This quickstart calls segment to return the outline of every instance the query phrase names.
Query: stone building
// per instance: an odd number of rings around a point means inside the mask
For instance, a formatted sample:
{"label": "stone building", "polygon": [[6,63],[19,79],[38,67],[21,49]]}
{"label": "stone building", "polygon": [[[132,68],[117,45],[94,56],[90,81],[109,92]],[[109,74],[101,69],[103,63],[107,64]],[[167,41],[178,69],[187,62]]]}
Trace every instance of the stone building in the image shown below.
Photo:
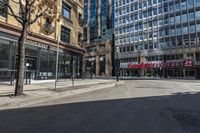
{"label": "stone building", "polygon": [[[65,78],[70,77],[73,73],[80,77],[82,73],[82,58],[84,53],[84,49],[80,46],[81,38],[83,34],[83,19],[84,15],[83,8],[83,4],[84,4],[82,0],[59,0],[56,4],[61,15],[61,21],[49,24],[47,19],[41,18],[34,24],[29,28],[28,35],[26,41],[26,45],[25,52],[26,56],[25,58],[25,62],[26,69],[33,71],[32,78],[37,79],[47,79],[55,77],[56,57],[56,52],[58,41],[59,43],[59,63],[58,74],[59,78]],[[0,76],[6,76],[6,71],[12,70],[16,70],[16,60],[18,59],[17,50],[17,42],[21,28],[19,23],[12,17],[4,12],[0,11]],[[15,12],[19,12],[19,8],[17,4],[10,0],[10,4],[13,8]]]}

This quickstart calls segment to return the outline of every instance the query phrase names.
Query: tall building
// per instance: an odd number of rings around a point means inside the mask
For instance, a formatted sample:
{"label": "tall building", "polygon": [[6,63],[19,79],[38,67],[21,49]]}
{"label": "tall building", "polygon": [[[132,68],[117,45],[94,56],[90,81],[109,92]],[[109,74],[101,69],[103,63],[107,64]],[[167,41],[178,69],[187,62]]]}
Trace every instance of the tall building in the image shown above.
{"label": "tall building", "polygon": [[200,0],[115,0],[115,42],[116,46],[120,49],[119,55],[120,65],[120,76],[125,77],[129,76],[131,77],[138,76],[159,77],[188,78],[200,78],[200,48],[199,50],[200,42]]}
{"label": "tall building", "polygon": [[114,22],[114,7],[113,9],[114,4],[114,0],[85,0],[84,3],[84,36],[86,41],[87,39],[87,44],[86,42],[85,47],[87,51],[85,57],[86,55],[86,75],[90,76],[91,75],[100,76],[104,76],[108,77],[112,75],[112,57],[113,51],[112,53],[113,41],[112,41]]}
{"label": "tall building", "polygon": [[[27,69],[32,71],[32,78],[37,79],[49,79],[55,77],[56,65],[56,55],[58,38],[60,38],[59,49],[59,59],[58,78],[65,78],[69,77],[74,74],[81,77],[82,71],[82,59],[84,52],[80,45],[80,39],[83,34],[83,20],[84,12],[83,10],[84,6],[82,0],[73,1],[75,0],[59,0],[56,4],[60,13],[61,11],[61,18],[60,22],[55,22],[49,23],[48,18],[41,17],[38,22],[30,26],[27,37],[26,41],[25,56],[25,65]],[[18,58],[17,51],[17,41],[21,30],[20,25],[14,18],[2,11],[0,11],[0,77],[6,78],[9,74],[9,70],[16,70],[17,65],[16,64]],[[12,7],[15,12],[19,12],[19,8],[18,4],[10,0],[9,3]],[[0,8],[2,8],[1,4]]]}

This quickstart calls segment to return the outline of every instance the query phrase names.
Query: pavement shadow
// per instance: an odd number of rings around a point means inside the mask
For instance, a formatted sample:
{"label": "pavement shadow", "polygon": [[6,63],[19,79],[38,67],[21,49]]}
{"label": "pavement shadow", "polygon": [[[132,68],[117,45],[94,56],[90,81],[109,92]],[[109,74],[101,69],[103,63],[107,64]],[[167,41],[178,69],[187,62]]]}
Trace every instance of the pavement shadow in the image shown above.
{"label": "pavement shadow", "polygon": [[118,99],[105,100],[71,103],[47,106],[5,110],[0,111],[0,132],[3,133],[200,133],[200,93],[191,94],[189,93],[178,93],[172,95],[136,98]]}

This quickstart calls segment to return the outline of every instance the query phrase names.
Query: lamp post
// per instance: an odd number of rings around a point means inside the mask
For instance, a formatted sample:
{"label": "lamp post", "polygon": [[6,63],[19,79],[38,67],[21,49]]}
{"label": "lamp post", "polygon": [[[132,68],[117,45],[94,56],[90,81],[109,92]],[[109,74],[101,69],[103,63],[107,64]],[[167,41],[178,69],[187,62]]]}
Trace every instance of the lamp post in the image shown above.
{"label": "lamp post", "polygon": [[119,61],[118,57],[119,51],[119,47],[116,47],[117,61],[116,59],[117,65],[115,66],[117,66],[116,79],[117,83],[119,80]]}
{"label": "lamp post", "polygon": [[48,51],[47,60],[47,78],[49,78],[49,56],[50,46],[47,46],[47,53]]}
{"label": "lamp post", "polygon": [[56,55],[56,67],[55,80],[55,92],[57,88],[58,74],[58,63],[59,51],[59,47],[60,39],[59,35],[57,41],[57,45],[56,52],[57,50]]}

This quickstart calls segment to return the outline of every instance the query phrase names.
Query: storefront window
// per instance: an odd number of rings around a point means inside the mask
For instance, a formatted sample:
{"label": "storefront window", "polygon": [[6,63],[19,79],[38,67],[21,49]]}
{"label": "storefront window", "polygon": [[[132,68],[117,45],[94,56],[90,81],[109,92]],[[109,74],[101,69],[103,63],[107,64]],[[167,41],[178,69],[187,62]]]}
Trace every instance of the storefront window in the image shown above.
{"label": "storefront window", "polygon": [[8,68],[9,64],[9,42],[8,41],[0,40],[0,68]]}

